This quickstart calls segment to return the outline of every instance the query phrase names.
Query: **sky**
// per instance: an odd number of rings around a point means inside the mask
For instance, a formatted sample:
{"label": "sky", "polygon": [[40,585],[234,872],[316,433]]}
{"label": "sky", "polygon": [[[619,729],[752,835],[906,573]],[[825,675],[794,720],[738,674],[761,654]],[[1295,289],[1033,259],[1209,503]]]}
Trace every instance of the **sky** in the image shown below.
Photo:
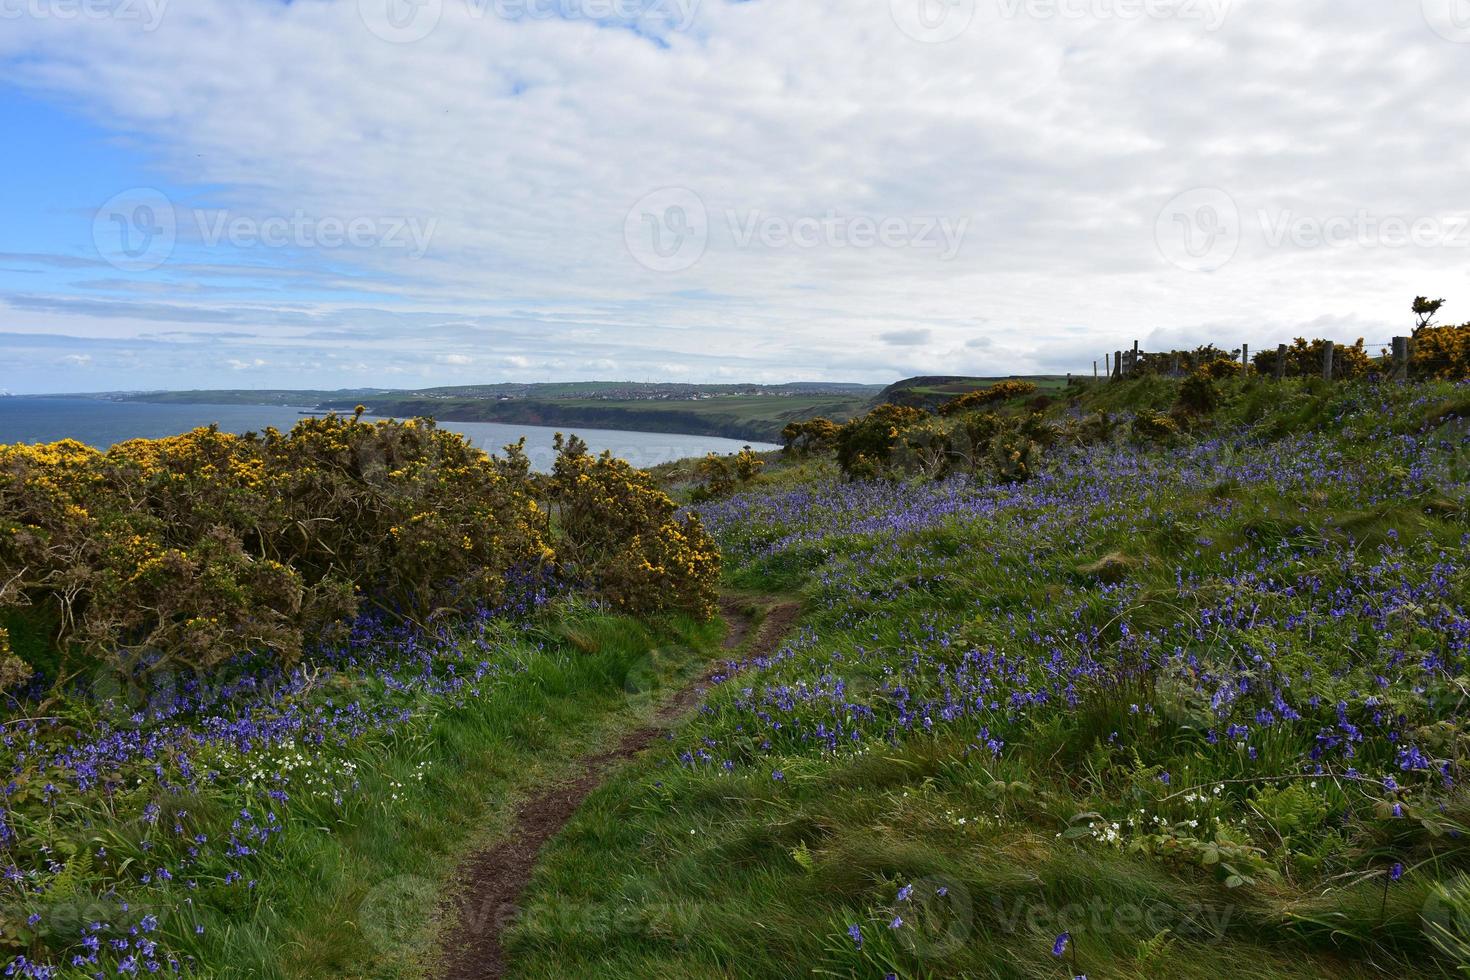
{"label": "sky", "polygon": [[916,374],[1088,373],[1105,352],[1127,347],[1268,346],[1300,336],[1380,344],[1409,331],[1414,295],[1444,296],[1449,321],[1470,320],[1470,112],[1470,0],[293,0],[0,0],[0,390],[14,393],[201,388],[403,387],[547,380],[887,382]]}

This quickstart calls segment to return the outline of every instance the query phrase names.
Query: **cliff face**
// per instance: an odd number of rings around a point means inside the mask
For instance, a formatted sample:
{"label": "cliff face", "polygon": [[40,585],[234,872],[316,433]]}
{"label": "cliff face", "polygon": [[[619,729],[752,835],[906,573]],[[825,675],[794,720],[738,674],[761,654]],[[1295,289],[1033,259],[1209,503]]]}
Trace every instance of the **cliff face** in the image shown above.
{"label": "cliff face", "polygon": [[966,382],[973,382],[980,380],[961,376],[920,376],[899,381],[885,388],[878,398],[878,403],[887,403],[924,408],[934,408],[936,400],[943,400],[925,390],[943,388],[950,386],[975,387],[974,383],[966,386]]}

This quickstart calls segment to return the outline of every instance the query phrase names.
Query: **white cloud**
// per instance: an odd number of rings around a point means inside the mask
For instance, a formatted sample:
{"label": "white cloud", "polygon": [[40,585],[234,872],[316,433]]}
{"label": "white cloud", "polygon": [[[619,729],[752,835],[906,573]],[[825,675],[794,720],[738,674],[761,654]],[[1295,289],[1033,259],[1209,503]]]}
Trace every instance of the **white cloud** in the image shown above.
{"label": "white cloud", "polygon": [[[324,250],[287,260],[266,250],[244,256],[268,264],[220,293],[197,289],[206,273],[180,264],[194,243],[186,234],[151,289],[110,297],[117,310],[30,307],[26,329],[90,336],[107,317],[201,325],[228,322],[257,336],[236,341],[231,358],[260,369],[348,353],[368,371],[326,367],[318,384],[370,384],[380,375],[469,366],[424,346],[427,331],[443,351],[481,330],[506,334],[484,369],[555,370],[586,376],[615,361],[629,376],[890,379],[901,372],[1073,370],[1135,338],[1200,337],[1261,347],[1324,323],[1387,336],[1404,330],[1413,294],[1450,295],[1453,312],[1470,319],[1470,247],[1363,242],[1311,248],[1272,232],[1299,219],[1437,219],[1443,228],[1468,215],[1460,163],[1470,151],[1470,120],[1458,106],[1470,77],[1470,47],[1431,31],[1417,2],[1350,6],[1329,0],[1236,0],[1215,32],[1196,19],[1116,16],[1126,5],[1071,3],[1084,17],[1036,16],[1045,5],[979,2],[975,23],[948,44],[923,44],[894,26],[889,0],[704,0],[690,31],[649,38],[583,21],[504,21],[463,0],[446,0],[441,26],[417,44],[388,44],[362,26],[355,0],[197,0],[170,6],[154,32],[110,20],[16,20],[0,36],[0,66],[10,83],[59,97],[154,153],[169,184],[193,189],[180,210],[225,208],[256,221],[303,212],[315,220],[408,218],[435,230],[421,259],[409,247]],[[692,193],[705,214],[688,266],[660,273],[634,261],[624,230],[650,228],[632,204],[670,186]],[[1195,188],[1218,188],[1235,207],[1239,249],[1215,273],[1193,272],[1171,263],[1181,248],[1209,247],[1208,229],[1159,219],[1166,203]],[[843,246],[825,232],[775,248],[759,236],[742,246],[729,214],[774,216],[795,236],[804,222],[839,222]],[[955,257],[914,245],[925,222],[971,222]],[[853,219],[904,223],[893,247],[852,245]],[[650,214],[669,236],[699,214]],[[304,278],[324,290],[308,300],[293,292]],[[1195,235],[1158,246],[1156,233]]]}
{"label": "white cloud", "polygon": [[922,346],[927,344],[931,341],[933,333],[930,329],[919,328],[915,329],[889,331],[881,334],[880,338],[884,343],[894,346]]}

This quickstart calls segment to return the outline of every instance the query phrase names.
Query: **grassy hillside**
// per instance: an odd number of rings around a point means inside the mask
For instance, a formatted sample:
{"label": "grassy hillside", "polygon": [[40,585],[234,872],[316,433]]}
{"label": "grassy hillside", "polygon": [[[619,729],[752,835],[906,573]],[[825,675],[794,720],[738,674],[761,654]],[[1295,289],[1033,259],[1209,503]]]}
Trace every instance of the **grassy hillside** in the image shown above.
{"label": "grassy hillside", "polygon": [[1003,381],[1012,380],[1026,381],[1036,385],[1042,393],[1054,394],[1066,388],[1067,380],[1065,376],[1052,375],[1030,376],[1011,375],[993,377],[929,376],[906,379],[884,388],[877,401],[934,409],[945,402],[969,392],[988,387]]}
{"label": "grassy hillside", "polygon": [[[398,417],[430,416],[441,420],[491,422],[575,428],[590,428],[703,435],[777,443],[787,422],[823,415],[845,419],[868,409],[873,395],[867,392],[856,395],[755,396],[739,395],[712,397],[705,400],[641,400],[623,401],[582,398],[551,400],[532,399],[501,401],[456,398],[378,397],[369,406],[375,415]],[[322,407],[351,411],[352,404],[329,400]]]}
{"label": "grassy hillside", "polygon": [[552,849],[512,939],[517,975],[531,977],[725,977],[1116,978],[1451,976],[1470,967],[1470,800],[1466,793],[1465,670],[1470,658],[1469,388],[1224,380],[1221,405],[1177,436],[1129,421],[1175,404],[1180,383],[1157,377],[1082,389],[1047,411],[1064,434],[1102,408],[1113,415],[1104,437],[1053,443],[1047,464],[1030,481],[838,482],[824,458],[772,469],[753,490],[701,510],[723,548],[729,585],[798,594],[808,610],[796,639],[774,656],[727,664],[704,712],[667,747],[596,796]]}
{"label": "grassy hillside", "polygon": [[869,408],[882,386],[816,382],[775,385],[733,384],[711,385],[610,382],[571,382],[540,384],[500,384],[435,388],[412,391],[386,389],[186,391],[106,394],[99,397],[158,403],[291,405],[350,413],[358,403],[367,405],[374,417],[431,417],[442,421],[485,422],[705,435],[757,441],[777,441],[786,423],[824,415],[842,421]]}

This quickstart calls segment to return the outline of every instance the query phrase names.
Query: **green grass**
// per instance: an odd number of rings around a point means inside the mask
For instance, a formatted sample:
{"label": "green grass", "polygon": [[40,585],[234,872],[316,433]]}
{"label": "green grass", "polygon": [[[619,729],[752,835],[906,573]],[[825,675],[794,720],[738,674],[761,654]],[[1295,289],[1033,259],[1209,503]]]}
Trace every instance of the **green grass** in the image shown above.
{"label": "green grass", "polygon": [[[517,802],[529,792],[577,774],[577,759],[616,740],[618,733],[648,719],[658,695],[681,686],[701,667],[717,639],[716,627],[683,622],[653,633],[629,619],[598,616],[566,624],[566,637],[549,651],[537,654],[526,671],[488,698],[427,717],[419,732],[381,749],[364,784],[363,799],[390,800],[400,782],[396,803],[362,808],[358,822],[291,836],[288,849],[274,856],[277,873],[261,879],[258,914],[248,930],[237,929],[209,960],[241,964],[243,951],[252,951],[259,976],[420,977],[435,958],[441,925],[435,915],[455,867],[468,850],[491,844],[505,833]],[[274,920],[278,910],[286,914],[278,926]],[[415,781],[420,765],[427,776]]]}
{"label": "green grass", "polygon": [[[717,690],[668,751],[652,755],[593,795],[538,868],[527,910],[509,937],[515,976],[534,978],[783,978],[799,976],[933,978],[1142,978],[1451,976],[1456,962],[1444,956],[1469,918],[1434,913],[1441,882],[1468,909],[1470,893],[1455,876],[1469,869],[1470,796],[1426,781],[1395,797],[1332,768],[1316,780],[1300,776],[1313,725],[1260,730],[1245,748],[1208,743],[1209,701],[1163,677],[1079,690],[1076,705],[899,729],[891,685],[902,684],[914,699],[939,697],[963,650],[1001,650],[1042,672],[1059,637],[1095,627],[1106,655],[1126,657],[1125,635],[1176,637],[1216,670],[1266,648],[1289,678],[1313,668],[1312,689],[1287,692],[1304,711],[1306,694],[1358,705],[1391,650],[1437,648],[1424,609],[1377,628],[1350,610],[1401,581],[1411,594],[1446,576],[1453,606],[1470,590],[1462,558],[1467,535],[1463,423],[1434,423],[1466,400],[1463,391],[1440,385],[1404,390],[1231,379],[1216,418],[1197,421],[1200,439],[1229,438],[1188,465],[1189,439],[1160,448],[1096,447],[1077,479],[1102,490],[1071,510],[1021,504],[991,517],[943,521],[912,532],[815,533],[769,556],[762,549],[788,526],[819,528],[823,495],[842,500],[844,490],[813,483],[815,501],[789,512],[759,502],[821,472],[809,462],[772,473],[740,504],[751,516],[723,533],[727,580],[747,589],[803,591],[810,633],[774,664],[750,667]],[[1416,696],[1397,678],[1381,694],[1418,734],[1463,732],[1453,687]],[[1075,409],[1123,412],[1172,406],[1177,381],[1144,379],[1086,389]],[[782,691],[830,687],[835,670],[853,694],[777,708]],[[1398,772],[1390,749],[1369,740],[1350,763],[1372,774]],[[862,730],[863,741],[830,752],[812,738],[818,722]],[[1306,462],[1252,439],[1317,432]],[[1219,626],[1220,610],[1258,604],[1261,618]],[[1411,446],[1429,446],[1430,467],[1411,478]],[[1140,452],[1150,462],[1137,477],[1111,476],[1111,452],[1125,475]],[[983,723],[1005,740],[997,755],[976,736]],[[1302,585],[1294,593],[1255,589],[1255,578]],[[1324,605],[1309,583],[1354,595]],[[1451,940],[1432,946],[1432,922],[1448,923]],[[1067,957],[1050,955],[1061,932],[1073,936]],[[895,508],[929,490],[894,490]],[[1397,884],[1386,877],[1394,861],[1408,870]],[[1217,624],[1189,639],[1207,614]]]}
{"label": "green grass", "polygon": [[[616,742],[623,731],[648,722],[661,699],[704,670],[722,635],[722,625],[675,618],[651,625],[566,604],[547,612],[530,631],[495,626],[484,636],[470,632],[435,654],[435,670],[455,669],[467,677],[483,661],[499,670],[476,685],[477,692],[434,693],[414,688],[394,693],[372,672],[336,674],[324,689],[289,698],[303,710],[359,705],[412,713],[407,723],[385,730],[370,725],[358,736],[327,746],[291,742],[237,759],[225,750],[194,759],[228,774],[187,797],[142,787],[152,763],[139,772],[139,790],[65,797],[43,824],[20,827],[28,839],[46,840],[68,866],[40,895],[4,906],[5,935],[26,934],[21,922],[33,910],[53,943],[75,942],[81,923],[102,919],[124,926],[151,912],[160,922],[150,935],[169,954],[196,965],[191,976],[235,978],[351,977],[406,978],[430,974],[445,924],[438,919],[454,870],[470,851],[493,843],[506,832],[518,800],[579,773],[577,759]],[[175,821],[217,843],[257,825],[266,812],[282,830],[247,858],[224,861],[214,849],[192,861],[175,852],[189,842],[169,832]],[[172,879],[137,881],[140,868],[173,867]],[[156,822],[137,816],[145,802],[159,802],[165,818]],[[260,783],[285,788],[284,798],[266,799]],[[235,868],[244,876],[232,884],[224,875]],[[242,810],[253,811],[241,830]]]}
{"label": "green grass", "polygon": [[[1356,977],[1372,972],[1330,955],[1305,955],[1279,928],[1243,938],[1268,915],[1220,898],[1213,883],[1185,884],[1142,859],[1090,854],[1047,831],[1067,807],[1063,800],[991,788],[1025,775],[965,760],[962,739],[910,745],[836,766],[779,758],[786,780],[776,787],[767,772],[711,780],[650,762],[595,796],[556,844],[535,879],[535,896],[512,936],[517,976],[547,980],[566,978],[869,976],[1047,978],[1068,976],[1047,953],[1060,931],[1076,934],[1079,965],[1089,976],[1215,978],[1234,972],[1253,977]],[[1423,895],[1396,894],[1389,919],[1416,917]],[[898,890],[908,884],[925,893],[924,903],[898,902]],[[900,932],[885,925],[893,915],[904,915],[918,931]],[[851,923],[861,923],[865,946],[858,951],[845,932]]]}
{"label": "green grass", "polygon": [[[438,902],[454,869],[467,850],[490,844],[503,835],[517,803],[527,792],[575,775],[577,760],[648,717],[656,693],[681,686],[715,642],[712,628],[685,623],[658,637],[630,620],[599,617],[570,625],[576,638],[534,658],[529,670],[486,699],[429,716],[417,732],[379,750],[363,786],[364,798],[381,801],[400,796],[394,804],[363,808],[359,822],[290,836],[288,847],[274,856],[278,873],[261,879],[259,912],[248,930],[238,929],[210,961],[240,963],[242,950],[255,951],[259,976],[417,977],[436,956]],[[631,671],[641,669],[656,652],[656,689],[631,697],[626,683]],[[275,909],[286,912],[283,922],[275,924]]]}

